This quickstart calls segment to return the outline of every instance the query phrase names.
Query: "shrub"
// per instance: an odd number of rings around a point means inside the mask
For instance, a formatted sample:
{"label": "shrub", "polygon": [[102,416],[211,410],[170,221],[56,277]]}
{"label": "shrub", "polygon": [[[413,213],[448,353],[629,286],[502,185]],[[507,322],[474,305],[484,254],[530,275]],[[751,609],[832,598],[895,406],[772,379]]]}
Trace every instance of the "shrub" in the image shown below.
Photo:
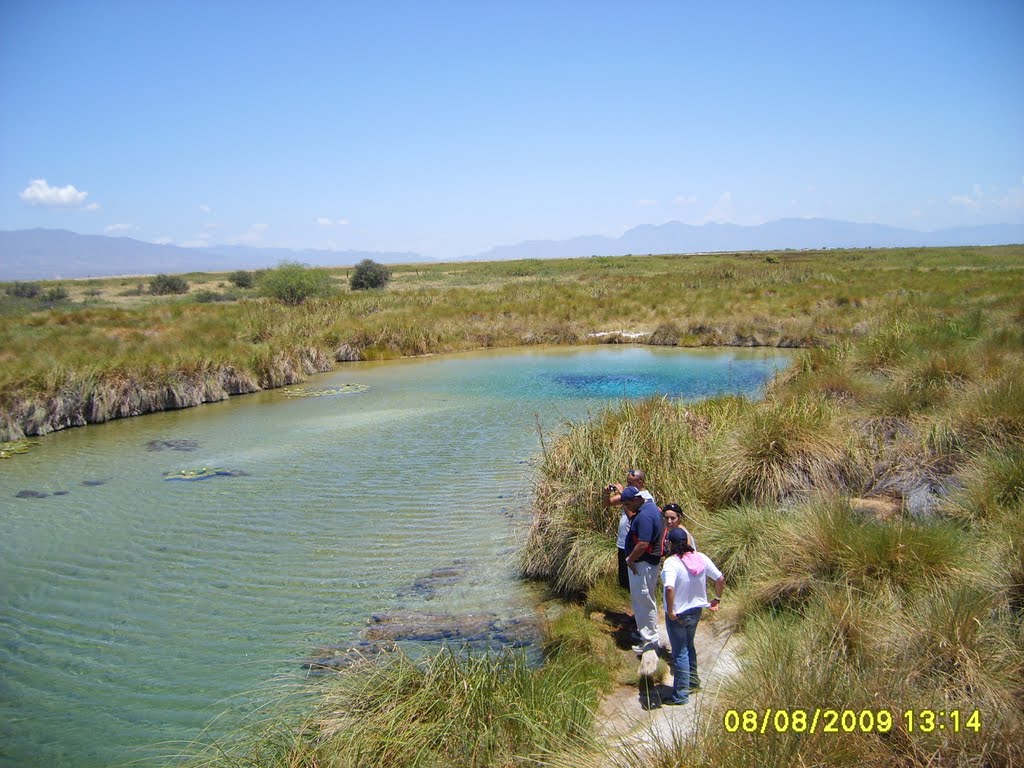
{"label": "shrub", "polygon": [[68,291],[62,286],[58,285],[50,288],[44,292],[41,298],[45,303],[54,303],[68,299]]}
{"label": "shrub", "polygon": [[7,295],[20,298],[36,298],[42,289],[38,283],[26,282],[27,283],[16,282],[7,286],[6,291]]}
{"label": "shrub", "polygon": [[386,266],[369,259],[365,259],[356,265],[350,280],[350,286],[352,290],[359,290],[384,288],[391,278],[391,271]]}
{"label": "shrub", "polygon": [[184,294],[188,292],[189,286],[188,282],[182,277],[163,274],[159,274],[150,280],[149,292],[154,295]]}
{"label": "shrub", "polygon": [[254,287],[256,283],[256,277],[254,273],[244,270],[240,270],[231,273],[228,278],[229,282],[239,288],[245,289]]}
{"label": "shrub", "polygon": [[234,296],[227,293],[221,293],[204,289],[196,292],[192,297],[195,302],[200,303],[208,303],[230,301],[235,300]]}
{"label": "shrub", "polygon": [[266,271],[259,279],[260,293],[289,305],[298,305],[311,298],[328,296],[333,290],[331,278],[326,270],[312,268],[296,262],[283,262],[277,268]]}

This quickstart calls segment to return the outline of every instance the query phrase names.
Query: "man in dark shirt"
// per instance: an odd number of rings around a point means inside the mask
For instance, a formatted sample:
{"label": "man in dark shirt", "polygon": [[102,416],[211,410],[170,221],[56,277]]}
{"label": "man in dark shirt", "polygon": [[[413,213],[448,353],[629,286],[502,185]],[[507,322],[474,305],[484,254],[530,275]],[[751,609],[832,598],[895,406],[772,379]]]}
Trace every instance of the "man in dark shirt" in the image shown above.
{"label": "man in dark shirt", "polygon": [[637,511],[631,522],[626,547],[627,552],[626,563],[629,569],[629,582],[632,607],[638,631],[641,637],[640,643],[632,648],[638,653],[657,647],[659,636],[657,625],[658,613],[657,603],[658,585],[664,528],[664,523],[661,512],[655,503],[644,498],[635,486],[627,486],[621,492],[621,504]]}

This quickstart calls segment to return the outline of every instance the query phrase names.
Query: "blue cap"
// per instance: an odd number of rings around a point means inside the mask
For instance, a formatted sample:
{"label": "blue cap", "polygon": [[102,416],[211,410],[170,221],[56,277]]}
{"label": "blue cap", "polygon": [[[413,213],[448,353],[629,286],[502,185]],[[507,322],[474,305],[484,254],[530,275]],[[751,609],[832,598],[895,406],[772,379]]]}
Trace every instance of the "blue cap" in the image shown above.
{"label": "blue cap", "polygon": [[688,539],[686,531],[680,528],[675,528],[668,532],[668,541],[671,543],[681,542],[686,543]]}
{"label": "blue cap", "polygon": [[634,500],[636,498],[641,496],[641,492],[634,486],[626,486],[620,494],[621,501],[626,502]]}

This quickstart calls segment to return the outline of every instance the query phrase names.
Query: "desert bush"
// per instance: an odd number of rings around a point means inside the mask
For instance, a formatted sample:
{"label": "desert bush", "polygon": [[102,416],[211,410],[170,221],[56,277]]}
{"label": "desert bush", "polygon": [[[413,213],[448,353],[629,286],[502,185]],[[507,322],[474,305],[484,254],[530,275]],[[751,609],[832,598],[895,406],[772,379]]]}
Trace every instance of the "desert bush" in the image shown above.
{"label": "desert bush", "polygon": [[40,293],[42,289],[38,283],[30,282],[16,282],[7,286],[5,290],[6,294],[13,297],[22,298],[36,298]]}
{"label": "desert bush", "polygon": [[239,270],[231,273],[228,277],[229,282],[238,288],[245,289],[254,287],[256,283],[256,277],[253,272],[243,270]]}
{"label": "desert bush", "polygon": [[288,305],[300,305],[309,299],[327,297],[333,292],[333,283],[327,270],[313,268],[294,262],[284,262],[276,268],[269,270],[260,277],[258,284],[260,293]]}
{"label": "desert bush", "polygon": [[188,282],[183,278],[178,276],[163,274],[159,274],[150,280],[149,288],[149,292],[154,295],[160,295],[183,294],[188,292],[189,288]]}
{"label": "desert bush", "polygon": [[364,259],[356,265],[350,279],[350,289],[355,290],[379,289],[385,287],[392,277],[391,269],[370,259]]}
{"label": "desert bush", "polygon": [[56,285],[49,288],[41,294],[41,300],[46,303],[54,303],[66,300],[69,295],[67,289],[60,285]]}

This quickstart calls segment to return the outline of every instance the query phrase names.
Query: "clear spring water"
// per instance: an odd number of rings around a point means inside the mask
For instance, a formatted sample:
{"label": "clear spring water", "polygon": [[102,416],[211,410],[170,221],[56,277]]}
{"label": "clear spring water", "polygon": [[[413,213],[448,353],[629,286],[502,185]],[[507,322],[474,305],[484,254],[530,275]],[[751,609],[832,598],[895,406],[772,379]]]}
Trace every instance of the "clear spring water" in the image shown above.
{"label": "clear spring water", "polygon": [[[280,389],[189,409],[75,429],[43,438],[29,453],[0,464],[0,766],[103,766],[163,762],[219,715],[202,740],[228,732],[242,714],[273,698],[281,679],[301,680],[301,661],[321,646],[352,643],[377,611],[488,612],[521,617],[531,613],[530,590],[512,577],[511,554],[523,529],[540,423],[546,432],[618,400],[662,393],[694,399],[722,392],[755,393],[790,358],[777,350],[684,351],[626,346],[465,354],[376,364],[350,364],[301,386],[318,392],[350,383],[368,387],[361,393],[295,397]],[[418,578],[460,562],[458,582],[429,593],[410,588]],[[216,466],[247,473],[195,481],[166,480],[163,473]],[[17,498],[26,489],[46,497]]]}

